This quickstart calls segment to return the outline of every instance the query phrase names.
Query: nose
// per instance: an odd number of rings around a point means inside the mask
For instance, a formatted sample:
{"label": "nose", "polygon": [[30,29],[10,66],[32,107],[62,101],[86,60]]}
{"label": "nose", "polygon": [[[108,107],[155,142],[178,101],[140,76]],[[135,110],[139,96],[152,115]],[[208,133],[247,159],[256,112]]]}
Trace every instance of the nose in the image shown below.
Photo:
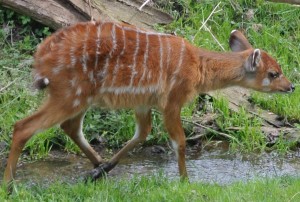
{"label": "nose", "polygon": [[290,86],[291,92],[294,92],[295,91],[295,87],[292,83]]}

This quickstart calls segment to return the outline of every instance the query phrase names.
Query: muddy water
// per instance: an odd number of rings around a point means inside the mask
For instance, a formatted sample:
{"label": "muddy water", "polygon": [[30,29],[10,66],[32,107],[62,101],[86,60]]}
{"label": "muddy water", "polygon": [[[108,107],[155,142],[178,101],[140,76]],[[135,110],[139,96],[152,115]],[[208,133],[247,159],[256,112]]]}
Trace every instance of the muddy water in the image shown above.
{"label": "muddy water", "polygon": [[[238,181],[247,181],[256,178],[282,176],[286,175],[293,176],[300,176],[300,150],[284,157],[279,157],[276,153],[252,154],[245,155],[237,154],[233,154],[228,152],[226,144],[222,143],[217,146],[209,146],[201,149],[196,147],[187,149],[187,167],[189,175],[191,181],[198,181],[210,183],[226,184]],[[84,157],[71,154],[67,154],[63,152],[54,151],[44,160],[24,163],[19,166],[17,174],[17,179],[27,183],[48,183],[60,180],[67,182],[75,182],[83,178],[84,172],[89,171],[92,167],[88,160]],[[173,179],[179,179],[178,175],[177,162],[171,150],[166,147],[165,152],[158,153],[156,147],[148,147],[146,148],[141,148],[124,158],[116,168],[110,172],[109,176],[113,178],[116,177],[131,177],[134,175],[151,175],[159,172]]]}

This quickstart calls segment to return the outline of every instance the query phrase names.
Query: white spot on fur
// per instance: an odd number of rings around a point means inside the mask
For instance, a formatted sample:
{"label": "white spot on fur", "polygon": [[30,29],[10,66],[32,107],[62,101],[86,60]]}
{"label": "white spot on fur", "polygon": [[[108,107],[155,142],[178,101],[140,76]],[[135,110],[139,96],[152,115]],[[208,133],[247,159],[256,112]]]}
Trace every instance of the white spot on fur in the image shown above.
{"label": "white spot on fur", "polygon": [[74,87],[75,87],[76,83],[76,78],[72,78],[70,81],[71,86]]}
{"label": "white spot on fur", "polygon": [[48,78],[44,78],[43,81],[45,85],[48,85],[49,83],[49,79]]}
{"label": "white spot on fur", "polygon": [[266,87],[270,85],[270,83],[271,83],[269,78],[264,78],[262,82],[262,86]]}
{"label": "white spot on fur", "polygon": [[55,75],[59,74],[59,73],[62,69],[62,67],[58,66],[60,67],[56,67],[52,69],[53,74]]}
{"label": "white spot on fur", "polygon": [[79,96],[82,92],[82,91],[81,87],[78,87],[76,91],[76,95]]}
{"label": "white spot on fur", "polygon": [[80,100],[79,99],[75,99],[73,102],[73,107],[76,107],[80,105]]}
{"label": "white spot on fur", "polygon": [[238,30],[232,30],[231,33],[232,34]]}

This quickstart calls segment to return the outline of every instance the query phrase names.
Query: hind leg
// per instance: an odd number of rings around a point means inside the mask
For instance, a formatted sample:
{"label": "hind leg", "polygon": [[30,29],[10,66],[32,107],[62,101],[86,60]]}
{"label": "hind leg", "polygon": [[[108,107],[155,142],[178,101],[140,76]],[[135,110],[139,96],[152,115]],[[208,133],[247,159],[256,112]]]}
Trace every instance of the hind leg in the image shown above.
{"label": "hind leg", "polygon": [[61,127],[65,132],[78,146],[81,150],[88,158],[93,164],[96,167],[103,162],[102,158],[99,156],[97,152],[93,149],[85,138],[83,133],[82,132],[82,125],[85,113],[86,112],[81,112],[81,113],[74,117],[70,119],[69,119],[61,124]]}
{"label": "hind leg", "polygon": [[40,131],[47,129],[68,119],[74,116],[84,109],[78,107],[70,109],[65,106],[60,105],[54,100],[48,100],[37,112],[30,116],[20,121],[15,124],[13,134],[11,147],[8,159],[6,168],[4,174],[4,183],[9,185],[13,180],[15,176],[17,163],[20,155],[26,143],[32,136]]}

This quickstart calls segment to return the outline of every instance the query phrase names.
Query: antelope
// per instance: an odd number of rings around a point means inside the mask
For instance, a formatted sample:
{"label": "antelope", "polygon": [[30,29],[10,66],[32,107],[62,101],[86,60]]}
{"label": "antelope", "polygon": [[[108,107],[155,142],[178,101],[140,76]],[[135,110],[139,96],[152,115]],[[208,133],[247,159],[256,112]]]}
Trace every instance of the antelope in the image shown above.
{"label": "antelope", "polygon": [[[127,152],[145,140],[151,129],[151,109],[155,108],[161,112],[164,124],[177,157],[180,177],[184,180],[188,177],[185,160],[185,136],[182,126],[180,114],[181,108],[198,94],[232,86],[239,86],[265,92],[281,92],[290,93],[294,91],[295,87],[284,75],[278,63],[269,54],[262,50],[253,48],[243,34],[239,31],[235,30],[231,32],[229,42],[232,52],[214,52],[196,47],[183,38],[172,35],[147,31],[131,25],[106,21],[80,23],[61,29],[44,40],[38,47],[34,57],[33,72],[35,86],[39,89],[47,89],[47,94],[44,103],[33,115],[17,122],[14,127],[11,147],[4,175],[4,182],[9,185],[15,178],[17,162],[26,142],[35,134],[56,125],[60,125],[63,130],[78,146],[96,168],[93,177],[97,178],[113,169]],[[85,113],[91,105],[111,109],[135,109],[136,129],[133,138],[117,153],[107,162],[93,149],[83,135],[82,126]]]}

